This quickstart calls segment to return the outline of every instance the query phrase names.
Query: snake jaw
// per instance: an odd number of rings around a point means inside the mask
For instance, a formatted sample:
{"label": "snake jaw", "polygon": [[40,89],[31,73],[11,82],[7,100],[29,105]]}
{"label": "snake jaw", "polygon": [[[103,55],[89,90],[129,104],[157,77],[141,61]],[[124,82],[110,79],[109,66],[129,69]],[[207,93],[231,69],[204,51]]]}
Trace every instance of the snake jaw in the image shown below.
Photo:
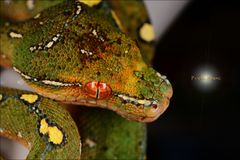
{"label": "snake jaw", "polygon": [[[160,98],[149,101],[150,105],[146,106],[146,101],[149,102],[146,100],[139,100],[133,101],[133,98],[121,95],[120,98],[118,94],[118,99],[124,99],[126,102],[121,104],[121,107],[117,107],[115,103],[115,105],[109,105],[107,108],[116,112],[123,117],[127,119],[132,121],[145,122],[152,122],[154,121],[165,112],[169,105],[170,101],[170,100],[173,94],[173,90],[171,85],[169,81],[164,77],[166,76],[162,76],[161,79],[163,80],[160,87],[159,88],[163,87],[165,92],[161,92]],[[136,102],[142,103],[140,104],[136,104]],[[132,103],[130,103],[130,100],[132,100]]]}
{"label": "snake jaw", "polygon": [[30,82],[29,84],[39,93],[43,95],[53,99],[62,101],[63,103],[83,105],[91,107],[99,107],[108,109],[114,111],[123,117],[129,120],[141,122],[151,122],[157,119],[167,109],[169,105],[169,101],[172,96],[173,91],[171,85],[165,76],[161,76],[160,74],[155,74],[159,80],[160,85],[158,87],[154,87],[154,96],[150,99],[143,97],[145,99],[139,99],[136,97],[132,97],[126,94],[122,94],[115,92],[115,89],[110,88],[110,84],[105,83],[97,81],[87,83],[81,87],[79,86],[61,86],[53,91],[53,88],[46,89],[45,84],[40,85],[36,85],[36,82]]}
{"label": "snake jaw", "polygon": [[[85,83],[78,83],[74,84],[59,82],[51,81],[45,82],[45,80],[39,81],[35,81],[36,78],[31,77],[28,81],[31,86],[39,93],[45,96],[53,99],[62,101],[63,103],[83,105],[91,107],[97,107],[106,108],[112,110],[116,112],[123,117],[133,121],[146,122],[151,122],[157,119],[167,108],[169,104],[169,101],[172,96],[172,87],[170,83],[165,76],[162,75],[151,69],[146,71],[141,74],[139,80],[141,81],[136,81],[136,90],[138,90],[139,95],[133,96],[126,94],[117,93],[115,88],[110,87],[115,86],[110,83],[106,83],[98,81],[92,81]],[[20,73],[25,79],[30,77],[22,73]]]}
{"label": "snake jaw", "polygon": [[172,97],[173,92],[172,87],[169,87],[168,92],[166,92],[165,96],[164,94],[162,100],[157,103],[158,104],[153,104],[149,110],[147,111],[146,115],[149,115],[145,117],[144,122],[151,122],[155,120],[161,115],[165,112],[169,105],[171,97]]}
{"label": "snake jaw", "polygon": [[159,74],[161,73],[156,72],[156,75],[159,79],[161,83],[159,87],[157,88],[155,92],[159,94],[161,94],[156,96],[156,100],[154,100],[149,108],[149,110],[148,108],[145,114],[147,115],[145,116],[144,118],[143,116],[141,121],[146,122],[151,122],[155,120],[161,115],[165,112],[169,105],[171,97],[172,97],[173,93],[172,85],[170,83],[166,76]]}

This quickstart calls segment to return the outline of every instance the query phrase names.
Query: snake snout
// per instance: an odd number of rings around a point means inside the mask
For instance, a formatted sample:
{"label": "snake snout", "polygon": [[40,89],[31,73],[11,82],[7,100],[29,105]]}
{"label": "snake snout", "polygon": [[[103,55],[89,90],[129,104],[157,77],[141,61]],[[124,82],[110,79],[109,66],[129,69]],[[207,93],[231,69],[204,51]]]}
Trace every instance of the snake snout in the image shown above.
{"label": "snake snout", "polygon": [[170,101],[171,98],[173,94],[173,90],[171,85],[168,80],[166,81],[165,82],[164,80],[163,85],[167,86],[165,85],[169,86],[163,90],[166,90],[161,94],[161,98],[158,100],[154,101],[148,110],[147,109],[146,115],[147,115],[144,119],[143,121],[146,122],[151,122],[155,120],[161,115],[165,112],[169,105]]}

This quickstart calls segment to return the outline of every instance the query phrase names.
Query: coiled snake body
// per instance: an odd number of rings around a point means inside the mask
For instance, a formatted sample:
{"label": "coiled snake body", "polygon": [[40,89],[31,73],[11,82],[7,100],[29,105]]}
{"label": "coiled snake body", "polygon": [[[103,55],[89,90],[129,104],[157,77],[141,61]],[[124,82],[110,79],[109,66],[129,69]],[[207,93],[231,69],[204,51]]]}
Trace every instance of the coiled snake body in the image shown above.
{"label": "coiled snake body", "polygon": [[[32,92],[22,91],[0,87],[0,111],[1,115],[0,130],[1,135],[17,140],[30,149],[27,159],[81,159],[97,159],[143,159],[145,155],[146,139],[146,129],[145,124],[139,122],[150,122],[158,118],[166,109],[172,94],[171,84],[165,77],[149,66],[153,55],[153,47],[154,35],[152,26],[149,21],[143,2],[139,1],[102,1],[98,0],[92,1],[80,0],[76,1],[67,1],[62,3],[53,1],[48,4],[53,6],[38,13],[37,3],[47,3],[36,1],[34,11],[34,3],[26,2],[32,11],[28,14],[22,14],[18,19],[27,18],[32,15],[36,15],[25,22],[10,24],[3,21],[0,34],[1,48],[1,66],[11,66],[38,94]],[[10,15],[1,8],[1,14],[6,17]],[[75,104],[88,107],[74,107],[66,104]],[[89,107],[98,107],[108,109],[113,111],[103,110]],[[67,111],[59,106],[65,106]]]}

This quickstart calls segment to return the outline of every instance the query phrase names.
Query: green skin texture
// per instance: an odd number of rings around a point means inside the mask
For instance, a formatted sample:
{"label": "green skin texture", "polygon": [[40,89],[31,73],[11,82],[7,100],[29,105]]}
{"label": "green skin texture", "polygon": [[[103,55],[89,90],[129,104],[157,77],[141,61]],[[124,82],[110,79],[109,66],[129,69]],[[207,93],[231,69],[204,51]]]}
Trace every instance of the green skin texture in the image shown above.
{"label": "green skin texture", "polygon": [[[46,51],[36,51],[32,53],[29,50],[30,46],[49,40],[63,25],[66,20],[73,11],[74,6],[69,3],[63,7],[60,5],[45,11],[41,15],[39,19],[27,21],[24,25],[11,26],[11,29],[19,33],[23,34],[23,40],[11,39],[5,35],[9,32],[8,27],[1,29],[1,54],[4,53],[9,59],[13,59],[13,64],[25,74],[42,79],[47,79],[56,81],[73,83],[80,82],[83,84],[90,81],[95,81],[108,82],[114,91],[137,97],[152,98],[162,101],[164,93],[168,93],[172,87],[156,76],[156,71],[147,67],[143,61],[139,50],[135,42],[120,32],[114,25],[111,19],[102,18],[100,15],[108,14],[102,10],[96,11],[82,4],[83,10],[79,16],[71,24],[67,29],[67,34],[64,34],[64,42],[58,42],[51,48]],[[143,159],[145,148],[145,125],[137,122],[130,122],[109,111],[105,111],[92,109],[78,109],[79,115],[75,120],[80,129],[80,133],[83,145],[81,159],[94,159],[98,158],[111,159],[117,158],[122,159],[128,158],[133,159]],[[79,46],[87,50],[91,50],[97,53],[101,51],[106,55],[109,55],[108,59],[101,60],[95,55],[90,58],[86,56],[79,56]],[[135,83],[128,86],[124,76],[121,79],[122,74],[117,73],[124,73],[126,68],[135,68],[137,72],[131,72],[130,79],[137,79],[139,83]],[[47,91],[55,92],[59,92],[59,87],[48,86],[34,82],[29,81],[29,83]],[[90,35],[91,31],[90,22],[92,26],[96,26],[97,33],[105,39],[105,43],[101,44],[98,40],[92,40],[94,36]],[[90,147],[84,143],[88,137],[97,143],[96,147]],[[126,109],[120,100],[115,97],[115,105],[123,110]],[[124,84],[122,87],[116,89],[112,87],[115,83]],[[112,75],[116,75],[117,82],[111,82]],[[48,22],[41,26],[39,25],[39,21]],[[136,37],[136,33],[129,31],[131,36]],[[133,93],[130,89],[134,84],[135,89]],[[152,56],[144,60],[149,63]],[[88,65],[87,60],[95,62]],[[117,40],[117,39],[121,39],[121,45]],[[149,53],[152,53],[153,49],[149,49]],[[120,20],[125,18],[119,16]],[[50,23],[49,20],[55,20]],[[128,53],[124,52],[128,49]],[[67,75],[64,77],[59,75]],[[134,114],[133,110],[130,114]],[[62,8],[66,9],[63,12]],[[136,30],[139,27],[135,26]],[[81,67],[81,72],[78,71]],[[143,3],[135,2],[141,4]],[[111,68],[111,70],[106,69]]]}
{"label": "green skin texture", "polygon": [[[164,111],[168,105],[172,92],[171,84],[162,78],[158,76],[156,71],[144,63],[139,49],[135,41],[128,37],[117,29],[112,23],[111,19],[106,17],[102,10],[97,10],[81,4],[82,10],[75,20],[71,20],[75,5],[71,3],[66,3],[49,9],[42,13],[40,18],[31,20],[21,25],[3,27],[3,34],[1,40],[3,42],[1,47],[3,53],[8,52],[12,57],[14,66],[19,70],[26,75],[39,80],[46,80],[72,84],[81,83],[83,87],[59,87],[42,84],[38,82],[28,81],[29,84],[39,93],[50,98],[71,103],[84,105],[97,106],[115,111],[125,118],[136,121],[149,122],[158,118]],[[98,100],[96,105],[82,103],[81,99],[89,99],[89,95],[85,94],[84,87],[88,82],[92,82],[97,81],[108,84],[111,88],[113,94],[106,99]],[[124,99],[114,95],[116,94],[135,98],[138,100],[151,100],[157,103],[157,108],[142,105],[139,107],[132,103],[123,103]],[[54,36],[62,31],[62,41],[54,43],[48,50],[37,50],[31,53],[30,47],[43,43],[45,47]],[[8,41],[8,34],[11,30],[23,35],[23,39],[13,39]],[[91,55],[81,54],[82,49],[94,53]],[[70,21],[67,26],[63,31],[63,27],[66,21]],[[92,35],[94,30],[97,32],[97,36]],[[143,76],[136,76],[136,72]],[[38,24],[43,21],[43,25]]]}
{"label": "green skin texture", "polygon": [[[27,159],[39,159],[43,158],[48,159],[80,159],[80,138],[77,127],[70,114],[57,103],[47,98],[42,98],[38,106],[40,107],[50,120],[54,120],[59,126],[61,126],[66,133],[67,137],[67,143],[62,147],[56,147],[55,145],[51,145],[45,141],[43,139],[40,135],[37,128],[38,124],[38,117],[33,113],[29,112],[28,105],[24,104],[23,101],[18,98],[21,95],[25,93],[31,93],[26,91],[21,91],[13,89],[4,88],[0,88],[0,94],[3,95],[3,99],[0,102],[0,127],[2,130],[1,135],[14,139],[20,140],[26,147],[30,149]],[[46,149],[47,145],[51,146],[49,151],[47,151],[46,156],[42,156],[42,155]],[[69,123],[64,123],[67,121]]]}
{"label": "green skin texture", "polygon": [[[155,47],[153,47],[154,42],[148,43],[140,39],[138,31],[141,25],[147,22],[150,22],[150,19],[148,17],[148,13],[146,9],[145,5],[137,0],[133,0],[129,1],[119,0],[121,1],[110,1],[110,4],[112,11],[113,9],[121,22],[123,29],[124,33],[125,33],[129,36],[134,39],[137,39],[139,49],[140,49],[143,60],[149,65],[150,65],[154,55],[155,49]],[[127,19],[131,19],[132,20],[127,20]]]}

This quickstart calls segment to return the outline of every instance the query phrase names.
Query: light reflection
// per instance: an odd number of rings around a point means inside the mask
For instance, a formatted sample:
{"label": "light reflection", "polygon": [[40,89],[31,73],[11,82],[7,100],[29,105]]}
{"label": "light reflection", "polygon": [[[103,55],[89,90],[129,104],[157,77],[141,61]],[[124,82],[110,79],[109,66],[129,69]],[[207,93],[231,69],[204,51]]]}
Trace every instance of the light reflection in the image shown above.
{"label": "light reflection", "polygon": [[196,88],[202,91],[210,91],[216,88],[218,85],[221,79],[220,75],[219,77],[219,72],[213,67],[209,65],[205,65],[205,66],[198,67],[195,71],[191,77],[191,79],[193,83]]}

